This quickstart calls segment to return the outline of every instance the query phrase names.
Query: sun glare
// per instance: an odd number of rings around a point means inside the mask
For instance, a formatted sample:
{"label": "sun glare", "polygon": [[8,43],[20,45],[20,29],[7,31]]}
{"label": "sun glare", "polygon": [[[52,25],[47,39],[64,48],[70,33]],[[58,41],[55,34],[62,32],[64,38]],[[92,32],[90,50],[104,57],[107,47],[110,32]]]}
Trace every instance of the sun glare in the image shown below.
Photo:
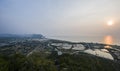
{"label": "sun glare", "polygon": [[109,20],[107,23],[108,26],[112,26],[113,24],[113,20]]}

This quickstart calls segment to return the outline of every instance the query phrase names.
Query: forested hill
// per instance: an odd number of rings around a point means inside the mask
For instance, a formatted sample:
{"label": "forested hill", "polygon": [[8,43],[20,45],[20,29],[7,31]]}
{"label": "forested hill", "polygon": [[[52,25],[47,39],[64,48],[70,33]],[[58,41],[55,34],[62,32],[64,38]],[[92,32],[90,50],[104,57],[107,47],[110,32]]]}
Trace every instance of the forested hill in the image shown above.
{"label": "forested hill", "polygon": [[43,53],[45,52],[40,52],[38,53],[34,53],[31,55],[27,57],[23,55],[18,53],[10,56],[2,56],[1,54],[0,59],[0,71],[119,71],[120,69],[120,64],[116,63],[113,61],[106,59],[90,55],[85,53],[81,53],[77,55],[65,54],[58,56],[57,57],[56,53],[48,54],[50,55]]}
{"label": "forested hill", "polygon": [[46,37],[40,34],[0,34],[0,38],[44,38]]}

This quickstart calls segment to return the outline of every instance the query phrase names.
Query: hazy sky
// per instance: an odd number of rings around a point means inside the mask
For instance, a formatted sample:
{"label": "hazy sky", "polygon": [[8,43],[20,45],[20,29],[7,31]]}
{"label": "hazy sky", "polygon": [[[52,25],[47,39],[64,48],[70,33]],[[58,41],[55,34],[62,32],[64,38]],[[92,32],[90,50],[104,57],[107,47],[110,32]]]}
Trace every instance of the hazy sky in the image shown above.
{"label": "hazy sky", "polygon": [[[49,36],[70,36],[68,35],[75,36],[80,36],[87,35],[91,36],[106,35],[111,35],[120,36],[120,13],[120,0],[0,0],[0,33],[4,33],[23,34],[29,34],[34,33],[41,34]],[[114,23],[113,26],[108,26],[106,22],[110,20],[113,20]]]}

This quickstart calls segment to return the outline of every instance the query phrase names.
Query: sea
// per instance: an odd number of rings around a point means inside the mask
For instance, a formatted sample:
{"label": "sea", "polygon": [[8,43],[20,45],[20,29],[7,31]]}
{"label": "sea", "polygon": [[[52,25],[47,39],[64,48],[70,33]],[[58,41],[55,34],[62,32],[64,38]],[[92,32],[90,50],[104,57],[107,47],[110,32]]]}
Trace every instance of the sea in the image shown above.
{"label": "sea", "polygon": [[116,37],[109,35],[105,36],[49,36],[49,38],[55,39],[68,41],[75,42],[83,42],[96,43],[110,44],[113,45],[120,45],[120,38],[118,37]]}

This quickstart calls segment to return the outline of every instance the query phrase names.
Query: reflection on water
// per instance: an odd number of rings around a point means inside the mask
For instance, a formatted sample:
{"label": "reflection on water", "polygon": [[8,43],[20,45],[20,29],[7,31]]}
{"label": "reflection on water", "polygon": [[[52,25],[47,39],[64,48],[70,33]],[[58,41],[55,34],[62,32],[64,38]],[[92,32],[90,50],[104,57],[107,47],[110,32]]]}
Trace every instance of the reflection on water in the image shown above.
{"label": "reflection on water", "polygon": [[112,36],[108,35],[110,36],[106,36],[104,39],[105,44],[113,44],[113,40]]}
{"label": "reflection on water", "polygon": [[114,37],[109,35],[104,37],[102,36],[54,36],[48,37],[54,39],[65,40],[75,42],[88,42],[99,43],[112,44],[116,45],[120,45],[120,39],[119,41],[120,37]]}

